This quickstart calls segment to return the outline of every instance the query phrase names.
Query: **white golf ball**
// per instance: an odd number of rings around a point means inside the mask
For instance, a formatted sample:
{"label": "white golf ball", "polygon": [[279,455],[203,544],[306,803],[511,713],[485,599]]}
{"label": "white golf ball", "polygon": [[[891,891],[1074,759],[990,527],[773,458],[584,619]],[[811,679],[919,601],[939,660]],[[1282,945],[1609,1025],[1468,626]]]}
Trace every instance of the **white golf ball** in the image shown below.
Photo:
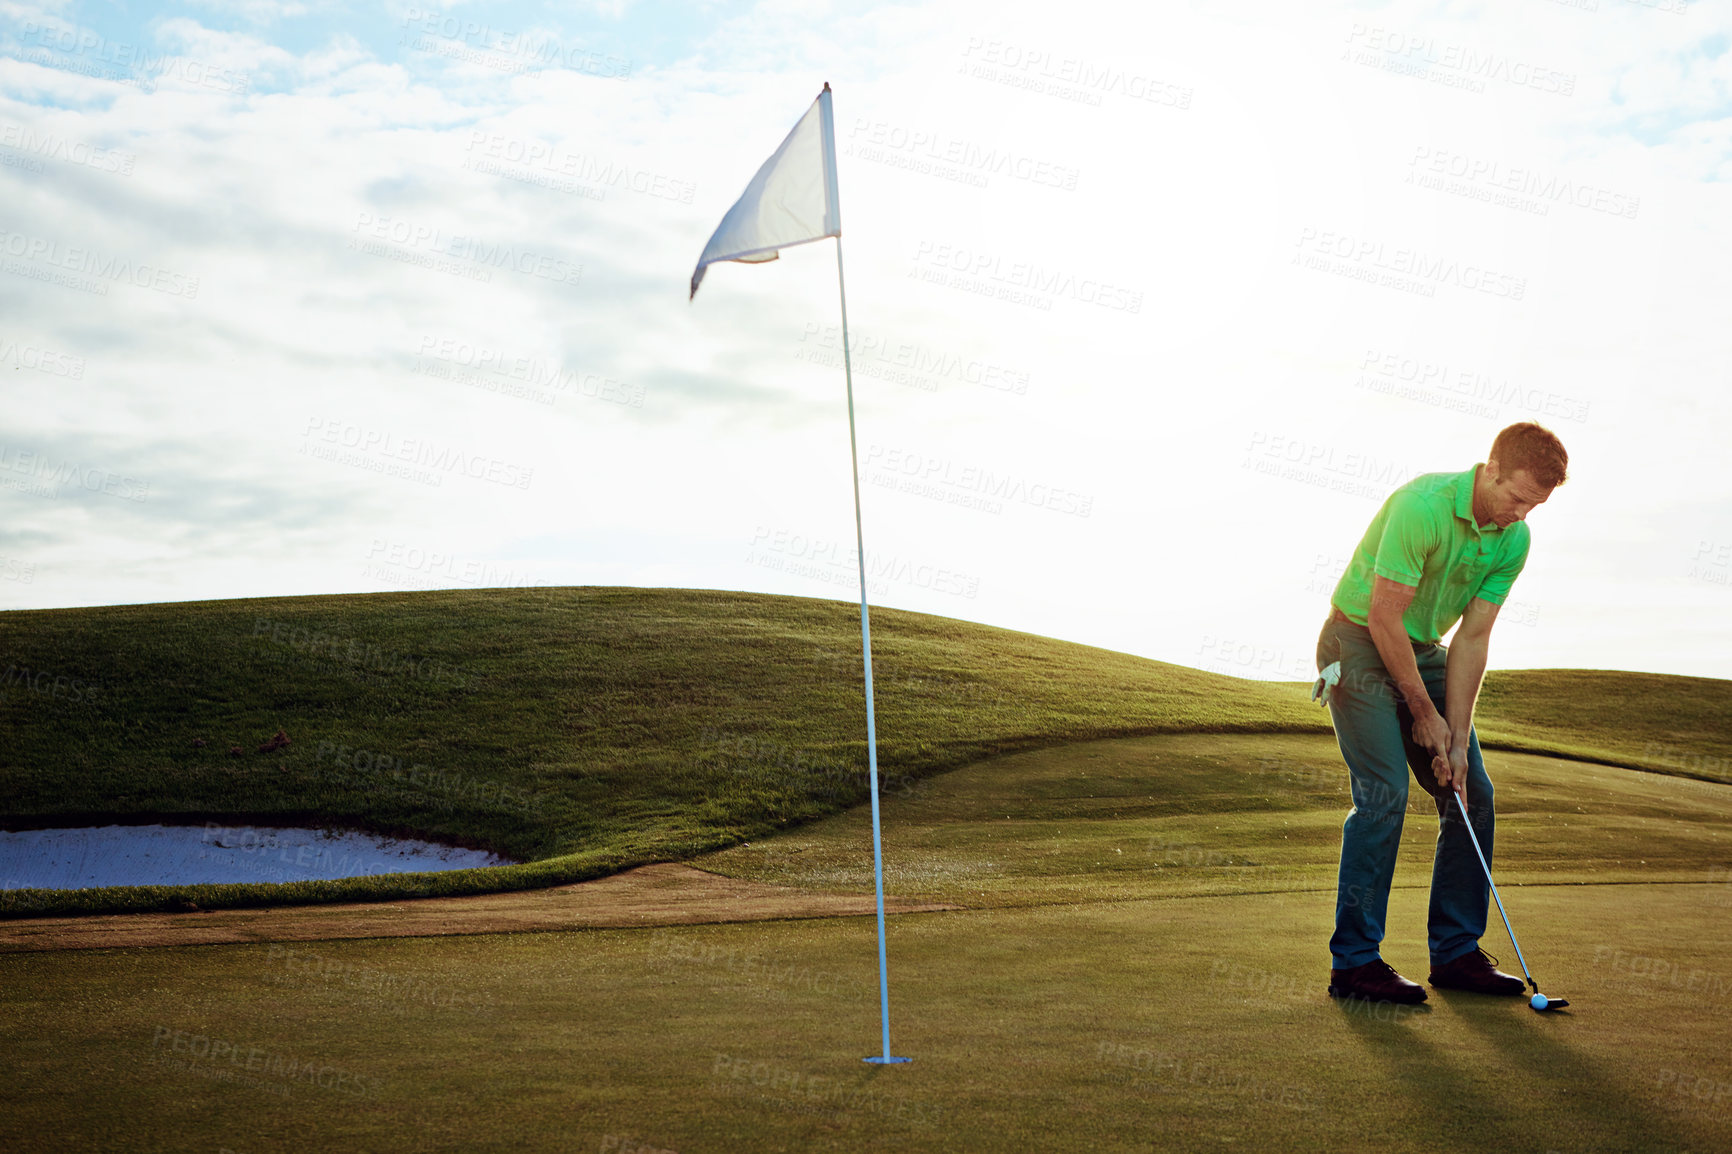
{"label": "white golf ball", "polygon": [[1540,993],[1535,993],[1530,1000],[1530,1005],[1537,1010],[1543,1010],[1548,1006],[1549,1002],[1548,998],[1544,995]]}

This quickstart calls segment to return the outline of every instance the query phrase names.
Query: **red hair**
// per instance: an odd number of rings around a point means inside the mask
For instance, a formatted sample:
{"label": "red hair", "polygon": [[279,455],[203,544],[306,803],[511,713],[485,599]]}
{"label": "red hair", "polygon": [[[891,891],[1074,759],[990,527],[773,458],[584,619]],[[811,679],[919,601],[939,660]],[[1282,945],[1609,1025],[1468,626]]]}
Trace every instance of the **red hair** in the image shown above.
{"label": "red hair", "polygon": [[1560,440],[1551,432],[1536,422],[1528,421],[1508,426],[1499,432],[1492,445],[1489,457],[1497,462],[1500,475],[1524,469],[1537,483],[1549,489],[1564,483],[1567,478],[1568,455]]}

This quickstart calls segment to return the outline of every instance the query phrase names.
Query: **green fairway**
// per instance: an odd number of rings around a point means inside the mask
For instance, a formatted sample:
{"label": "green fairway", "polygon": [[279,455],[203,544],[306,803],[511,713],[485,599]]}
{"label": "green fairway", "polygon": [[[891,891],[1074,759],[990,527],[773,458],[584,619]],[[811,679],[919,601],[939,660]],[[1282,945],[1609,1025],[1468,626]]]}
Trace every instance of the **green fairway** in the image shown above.
{"label": "green fairway", "polygon": [[[607,1151],[609,1137],[675,1151],[1308,1149],[1716,1151],[1732,1140],[1732,998],[1722,932],[1709,932],[1700,887],[1626,886],[1520,891],[1521,930],[1546,986],[1573,1001],[1570,1015],[1537,1016],[1516,1001],[1441,994],[1420,1010],[1340,1005],[1322,995],[1327,900],[1259,896],[1137,901],[908,917],[892,925],[894,1043],[914,1064],[877,1070],[859,1062],[878,1040],[872,930],[869,919],[324,945],[299,963],[266,945],[0,958],[8,1002],[3,1031],[13,1103],[0,1118],[0,1141],[15,1150],[486,1150]],[[1643,950],[1708,982],[1690,992],[1641,969]],[[1397,893],[1392,918],[1416,930],[1424,918],[1422,897]],[[399,990],[345,978],[351,973],[412,982]],[[1424,951],[1410,939],[1394,960],[1417,965]],[[311,1063],[309,1078],[287,1076],[285,1062]]]}
{"label": "green fairway", "polygon": [[[857,608],[845,602],[710,591],[573,588],[306,597],[0,612],[0,823],[39,825],[129,819],[354,826],[483,846],[524,860],[522,866],[311,883],[6,893],[0,915],[170,908],[190,897],[203,908],[464,893],[554,885],[653,861],[680,860],[839,812],[865,798],[866,761]],[[919,797],[936,775],[993,754],[1118,735],[1182,732],[1328,734],[1328,719],[1299,685],[1248,681],[988,626],[887,609],[874,614],[880,765],[887,798]],[[1479,718],[1484,744],[1555,752],[1694,777],[1732,777],[1732,682],[1555,669],[1489,674]],[[1220,782],[1222,790],[1259,789],[1278,773]],[[259,752],[279,728],[292,744]]]}
{"label": "green fairway", "polygon": [[[141,1150],[910,1150],[1722,1150],[1732,1143],[1732,1022],[1730,788],[1528,755],[1498,755],[1500,887],[1542,987],[1573,1002],[1569,1014],[1535,1015],[1518,1001],[1436,993],[1424,1009],[1340,1005],[1325,997],[1340,768],[1326,738],[1174,735],[1027,752],[975,764],[884,810],[893,889],[965,897],[977,909],[894,918],[890,928],[893,1048],[916,1062],[882,1070],[859,1062],[879,1046],[873,923],[865,918],[514,935],[21,954],[0,956],[0,1070],[14,1097],[0,1124],[4,1147],[81,1150],[118,1144]],[[866,884],[870,848],[861,814],[854,812],[700,859],[702,867],[830,889]],[[1435,816],[1411,812],[1385,956],[1423,978],[1426,863]],[[1495,915],[1485,945],[1514,966]]]}
{"label": "green fairway", "polygon": [[[1729,684],[1591,670],[1490,674],[1478,720],[1498,798],[1496,876],[1537,977],[1571,1012],[1537,1016],[1518,1002],[1438,994],[1421,1010],[1338,1005],[1323,994],[1346,775],[1326,720],[1300,686],[1250,682],[983,626],[884,610],[876,620],[887,883],[893,893],[968,907],[891,919],[893,1049],[917,1061],[885,1069],[859,1062],[880,1044],[873,919],[837,918],[713,924],[638,929],[310,942],[231,944],[0,955],[0,1149],[709,1151],[770,1150],[1725,1150],[1732,1140],[1732,786],[1698,779],[1725,774]],[[566,882],[657,859],[818,894],[872,889],[855,609],[842,603],[702,592],[581,589],[298,599],[0,614],[1,815],[15,824],[103,816],[306,820],[445,836],[523,855],[522,867],[281,887],[196,887],[204,906],[473,892]],[[1436,813],[1413,789],[1384,953],[1412,977],[1425,977],[1424,906]],[[11,894],[5,912],[166,907],[173,890]],[[281,728],[294,740],[287,750],[226,752]],[[1495,915],[1484,944],[1515,969]]]}

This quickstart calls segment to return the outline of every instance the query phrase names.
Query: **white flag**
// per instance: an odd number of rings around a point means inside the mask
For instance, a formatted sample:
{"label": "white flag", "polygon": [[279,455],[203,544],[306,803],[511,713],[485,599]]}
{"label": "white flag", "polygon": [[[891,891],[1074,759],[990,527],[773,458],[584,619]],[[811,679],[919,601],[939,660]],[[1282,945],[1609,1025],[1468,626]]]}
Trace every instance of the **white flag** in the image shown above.
{"label": "white flag", "polygon": [[709,264],[721,261],[762,262],[776,259],[781,248],[841,235],[830,89],[828,83],[773,155],[763,165],[711,237],[691,277],[691,297],[695,295]]}

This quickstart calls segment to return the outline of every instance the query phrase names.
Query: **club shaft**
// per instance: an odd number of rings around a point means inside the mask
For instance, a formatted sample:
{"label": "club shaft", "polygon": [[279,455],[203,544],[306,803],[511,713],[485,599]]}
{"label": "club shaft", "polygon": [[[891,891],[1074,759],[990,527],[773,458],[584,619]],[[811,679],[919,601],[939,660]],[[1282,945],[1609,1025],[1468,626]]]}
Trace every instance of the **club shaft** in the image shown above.
{"label": "club shaft", "polygon": [[1537,991],[1538,987],[1532,978],[1499,896],[1487,862],[1479,843],[1460,793],[1452,789],[1452,794],[1456,799],[1463,819],[1477,856],[1480,861],[1499,912],[1518,957],[1518,961],[1529,984]]}

